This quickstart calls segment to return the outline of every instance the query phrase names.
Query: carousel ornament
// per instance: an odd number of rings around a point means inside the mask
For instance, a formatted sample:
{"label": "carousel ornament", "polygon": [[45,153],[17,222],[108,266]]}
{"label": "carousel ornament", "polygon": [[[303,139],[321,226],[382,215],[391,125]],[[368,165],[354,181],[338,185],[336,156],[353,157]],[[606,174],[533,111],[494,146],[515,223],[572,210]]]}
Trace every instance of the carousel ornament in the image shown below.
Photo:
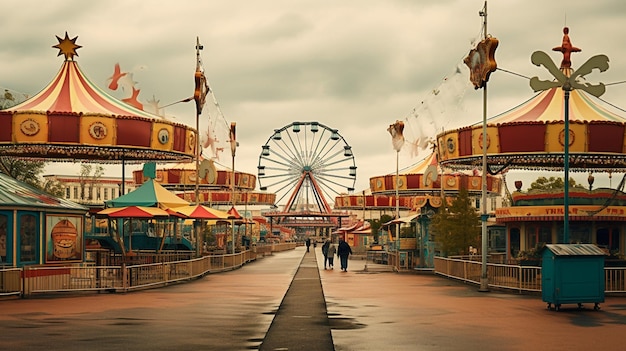
{"label": "carousel ornament", "polygon": [[398,152],[401,150],[405,141],[403,134],[404,126],[404,122],[397,120],[395,123],[390,125],[387,130],[392,136],[392,144],[395,151]]}
{"label": "carousel ornament", "polygon": [[475,48],[470,51],[468,55],[464,60],[464,62],[470,70],[470,80],[475,89],[483,88],[488,81],[490,74],[497,69],[497,64],[495,60],[495,51],[497,48],[499,43],[498,39],[491,37],[486,37]]}
{"label": "carousel ornament", "polygon": [[206,96],[210,89],[204,72],[200,55],[200,50],[203,50],[203,45],[201,45],[199,41],[199,37],[197,37],[196,52],[197,50],[197,59],[196,70],[194,76],[195,87],[194,92],[194,99],[196,106],[197,114],[201,114],[206,100]]}
{"label": "carousel ornament", "polygon": [[60,50],[57,56],[64,55],[66,61],[72,61],[74,56],[79,56],[76,51],[78,49],[82,47],[82,46],[76,44],[77,36],[72,39],[69,38],[67,31],[65,32],[65,36],[62,40],[59,36],[55,36],[59,42],[57,45],[51,46]]}

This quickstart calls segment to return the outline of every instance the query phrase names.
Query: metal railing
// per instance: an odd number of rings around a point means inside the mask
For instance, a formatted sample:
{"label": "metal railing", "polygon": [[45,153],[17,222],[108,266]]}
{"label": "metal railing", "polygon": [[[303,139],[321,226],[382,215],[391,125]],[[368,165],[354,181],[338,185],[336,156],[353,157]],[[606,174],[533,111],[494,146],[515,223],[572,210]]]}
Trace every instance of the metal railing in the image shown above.
{"label": "metal railing", "polygon": [[198,258],[164,262],[131,264],[123,263],[119,265],[98,266],[88,263],[59,266],[27,266],[20,268],[12,268],[0,269],[0,296],[18,295],[25,296],[42,293],[105,291],[120,292],[164,286],[178,282],[192,280],[203,276],[207,274],[236,269],[271,252],[283,251],[295,248],[296,243],[281,243],[263,246],[233,254],[207,255]]}
{"label": "metal railing", "polygon": [[7,269],[0,268],[0,296],[20,295],[22,291],[22,278],[21,280],[22,272],[22,268],[5,268]]}
{"label": "metal railing", "polygon": [[[492,287],[516,290],[520,292],[541,292],[541,267],[488,263],[487,270],[488,285]],[[481,261],[452,258],[434,257],[434,270],[436,274],[456,279],[470,283],[480,285],[480,280],[482,269]],[[605,293],[626,293],[626,267],[604,267],[605,279]]]}

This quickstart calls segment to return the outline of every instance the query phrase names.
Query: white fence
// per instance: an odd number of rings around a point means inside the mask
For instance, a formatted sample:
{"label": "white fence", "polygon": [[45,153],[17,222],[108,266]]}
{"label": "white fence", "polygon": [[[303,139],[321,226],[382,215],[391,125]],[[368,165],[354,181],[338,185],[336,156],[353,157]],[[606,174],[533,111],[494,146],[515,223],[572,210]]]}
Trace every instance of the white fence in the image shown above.
{"label": "white fence", "polygon": [[80,292],[101,291],[120,292],[164,286],[183,281],[195,279],[207,274],[235,269],[240,267],[247,263],[274,252],[287,250],[295,248],[296,243],[283,243],[281,244],[272,244],[270,248],[265,247],[257,252],[249,250],[233,254],[207,255],[197,258],[178,261],[130,265],[122,264],[118,266],[97,266],[85,263],[72,265],[56,266],[28,266],[21,268],[14,268],[0,269],[0,296],[20,295],[25,296],[41,293]]}
{"label": "white fence", "polygon": [[[487,263],[487,271],[488,285],[492,287],[516,290],[520,292],[541,292],[541,267]],[[482,264],[480,261],[438,257],[434,258],[435,273],[444,276],[479,285],[482,271]],[[605,293],[626,293],[626,267],[605,267]]]}

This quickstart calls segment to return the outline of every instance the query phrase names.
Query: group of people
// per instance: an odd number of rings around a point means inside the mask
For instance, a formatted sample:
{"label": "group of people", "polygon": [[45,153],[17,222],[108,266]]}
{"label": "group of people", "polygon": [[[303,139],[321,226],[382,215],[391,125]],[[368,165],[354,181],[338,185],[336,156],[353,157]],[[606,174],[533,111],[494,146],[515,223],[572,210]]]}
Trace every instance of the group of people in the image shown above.
{"label": "group of people", "polygon": [[328,238],[324,243],[322,247],[322,252],[324,256],[324,268],[326,271],[327,267],[332,270],[334,267],[334,258],[335,254],[339,257],[341,269],[343,272],[347,272],[348,266],[348,258],[352,251],[350,245],[342,238],[340,238],[337,248]]}

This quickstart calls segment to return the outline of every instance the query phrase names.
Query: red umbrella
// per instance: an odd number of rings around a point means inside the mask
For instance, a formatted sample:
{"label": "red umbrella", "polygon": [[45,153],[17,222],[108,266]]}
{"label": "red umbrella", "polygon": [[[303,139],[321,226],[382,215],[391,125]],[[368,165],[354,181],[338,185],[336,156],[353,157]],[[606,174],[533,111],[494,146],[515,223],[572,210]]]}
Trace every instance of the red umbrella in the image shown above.
{"label": "red umbrella", "polygon": [[233,217],[230,218],[237,219],[241,219],[243,218],[235,208],[236,207],[231,207],[228,211],[227,213]]}
{"label": "red umbrella", "polygon": [[168,212],[159,208],[154,207],[132,206],[125,206],[127,207],[112,208],[108,208],[98,212],[97,215],[101,215],[106,216],[110,218],[144,218],[165,217],[169,217]]}

